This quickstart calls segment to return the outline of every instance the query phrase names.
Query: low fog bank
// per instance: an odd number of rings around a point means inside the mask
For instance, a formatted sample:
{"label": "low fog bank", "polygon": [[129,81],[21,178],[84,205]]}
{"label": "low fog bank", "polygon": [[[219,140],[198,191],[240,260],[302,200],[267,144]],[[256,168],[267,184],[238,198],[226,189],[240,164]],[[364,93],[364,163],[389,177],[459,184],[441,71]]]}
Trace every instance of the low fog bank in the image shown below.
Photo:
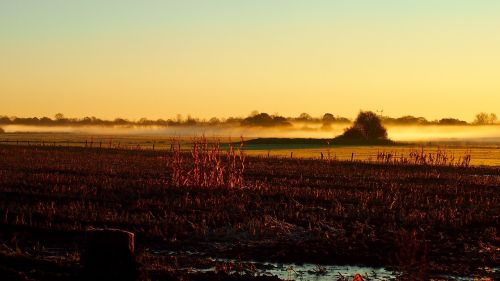
{"label": "low fog bank", "polygon": [[[92,126],[84,127],[80,126],[76,127],[67,126],[53,127],[13,125],[1,126],[6,133],[59,133],[96,135],[124,135],[166,137],[198,137],[203,135],[208,137],[235,138],[242,136],[246,139],[250,138],[267,137],[296,138],[332,138],[343,133],[350,124],[332,124],[326,127],[321,124],[294,122],[290,127],[246,127],[233,125],[215,126],[173,126],[169,127],[159,126],[118,126],[110,127]],[[417,126],[389,125],[387,129],[389,138],[396,141],[458,141],[481,142],[500,143],[500,125],[486,125],[478,126],[466,125],[462,126],[426,125]]]}
{"label": "low fog bank", "polygon": [[431,125],[429,126],[388,126],[388,133],[390,138],[396,141],[458,141],[481,142],[489,142],[500,143],[500,125],[491,125],[473,126],[469,125],[463,126],[455,126]]}
{"label": "low fog bank", "polygon": [[168,127],[162,126],[111,126],[107,127],[97,126],[76,126],[78,127],[64,126],[57,127],[51,126],[38,126],[8,125],[3,127],[6,133],[58,133],[106,135],[139,135],[163,137],[195,137],[199,136],[216,137],[234,137],[238,138],[242,136],[246,138],[271,137],[295,138],[297,137],[320,138],[331,138],[343,132],[348,125],[344,124],[335,124],[326,128],[320,124],[316,125],[296,123],[291,126],[283,127],[253,127],[232,125],[210,126],[202,126],[198,125],[190,126],[172,126]]}

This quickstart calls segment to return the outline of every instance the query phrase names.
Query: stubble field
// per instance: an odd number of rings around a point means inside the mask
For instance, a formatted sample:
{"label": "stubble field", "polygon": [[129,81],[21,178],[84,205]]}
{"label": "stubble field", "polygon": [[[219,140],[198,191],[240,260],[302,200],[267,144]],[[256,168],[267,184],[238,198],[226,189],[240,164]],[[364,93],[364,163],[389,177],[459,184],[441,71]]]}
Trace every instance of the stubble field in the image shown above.
{"label": "stubble field", "polygon": [[289,159],[274,157],[246,157],[242,184],[234,187],[179,184],[173,176],[173,162],[180,157],[184,166],[192,166],[193,155],[166,151],[146,151],[100,148],[56,147],[35,147],[3,145],[0,151],[0,273],[16,280],[73,280],[80,270],[78,258],[86,229],[108,227],[124,229],[136,233],[138,259],[142,265],[144,278],[153,280],[200,279],[227,280],[233,272],[244,278],[263,279],[269,262],[276,264],[316,264],[313,274],[321,275],[325,265],[358,265],[390,271],[395,278],[442,278],[479,276],[494,279],[498,277],[498,250],[500,246],[498,235],[500,204],[500,170],[496,167],[459,167],[444,165],[385,164],[347,161]]}

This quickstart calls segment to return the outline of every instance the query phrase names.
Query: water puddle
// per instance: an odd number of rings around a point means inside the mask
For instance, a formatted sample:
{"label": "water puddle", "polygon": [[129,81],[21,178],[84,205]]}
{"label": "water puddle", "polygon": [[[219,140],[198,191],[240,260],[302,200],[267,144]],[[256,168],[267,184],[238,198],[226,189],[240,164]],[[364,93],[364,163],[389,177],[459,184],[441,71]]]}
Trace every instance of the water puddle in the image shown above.
{"label": "water puddle", "polygon": [[196,258],[203,258],[208,262],[199,263],[199,266],[194,265],[190,267],[178,268],[182,271],[197,272],[203,273],[223,271],[230,274],[234,273],[249,274],[256,276],[276,276],[284,280],[316,281],[339,280],[352,280],[356,274],[361,274],[364,280],[396,280],[396,273],[384,268],[377,268],[364,266],[328,265],[321,265],[305,263],[301,264],[246,261],[230,259],[206,257],[205,253],[194,251],[182,251],[182,253],[174,251],[150,251],[155,255],[182,256]]}
{"label": "water puddle", "polygon": [[302,280],[319,281],[342,280],[342,277],[347,279],[345,280],[352,280],[355,275],[359,274],[363,276],[364,280],[395,280],[396,274],[383,268],[377,268],[358,266],[345,266],[325,265],[303,264],[269,263],[256,264],[252,262],[257,269],[255,273],[257,275],[263,275],[276,276],[284,280]]}
{"label": "water puddle", "polygon": [[[176,270],[201,273],[212,272],[224,272],[230,274],[236,273],[243,274],[249,274],[255,276],[276,276],[282,280],[303,281],[352,280],[356,274],[360,274],[364,280],[370,280],[374,281],[383,280],[397,280],[398,272],[393,271],[382,267],[380,268],[366,266],[346,265],[321,265],[306,263],[301,264],[287,263],[262,262],[220,258],[207,257],[207,253],[195,251],[166,251],[150,250],[149,253],[158,256],[179,256],[188,257],[191,261],[198,260],[187,267],[177,268]],[[484,276],[467,277],[455,276],[450,275],[437,275],[435,280],[494,280],[493,278]],[[500,270],[498,267],[492,268],[485,268],[485,275],[489,276],[497,274]]]}

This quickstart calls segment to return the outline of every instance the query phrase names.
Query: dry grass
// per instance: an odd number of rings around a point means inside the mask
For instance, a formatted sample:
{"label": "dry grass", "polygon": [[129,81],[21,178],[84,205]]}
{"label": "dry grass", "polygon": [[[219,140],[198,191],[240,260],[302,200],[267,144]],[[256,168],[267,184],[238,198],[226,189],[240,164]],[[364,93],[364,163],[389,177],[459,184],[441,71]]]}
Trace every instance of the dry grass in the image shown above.
{"label": "dry grass", "polygon": [[466,151],[461,155],[449,154],[446,150],[438,147],[435,152],[429,152],[424,150],[424,148],[419,149],[411,149],[408,154],[400,153],[399,155],[396,153],[383,151],[377,153],[377,162],[389,164],[410,165],[419,165],[444,166],[469,167],[472,158],[470,149]]}
{"label": "dry grass", "polygon": [[[500,171],[496,168],[459,167],[452,165],[371,164],[362,162],[319,161],[315,160],[245,157],[235,149],[223,152],[220,146],[201,143],[192,147],[190,153],[106,149],[0,146],[0,239],[12,248],[17,247],[34,255],[43,255],[41,249],[50,245],[75,251],[79,242],[73,236],[89,227],[117,227],[137,233],[139,247],[196,250],[211,256],[272,261],[310,262],[321,264],[358,264],[391,266],[395,268],[418,267],[426,274],[447,273],[468,275],[483,272],[483,268],[494,266],[498,242],[497,233],[500,209]],[[224,167],[222,180],[213,172]],[[215,187],[208,183],[220,183]]]}
{"label": "dry grass", "polygon": [[183,155],[181,152],[181,146],[179,140],[174,140],[171,147],[172,156],[169,160],[169,165],[171,169],[172,179],[172,184],[176,186],[185,186],[211,188],[216,188],[223,187],[228,188],[243,187],[243,175],[245,168],[245,156],[243,150],[243,140],[240,145],[235,149],[231,143],[226,151],[222,151],[219,140],[213,143],[208,143],[207,139],[203,137],[200,139],[194,139],[191,150],[189,155]]}

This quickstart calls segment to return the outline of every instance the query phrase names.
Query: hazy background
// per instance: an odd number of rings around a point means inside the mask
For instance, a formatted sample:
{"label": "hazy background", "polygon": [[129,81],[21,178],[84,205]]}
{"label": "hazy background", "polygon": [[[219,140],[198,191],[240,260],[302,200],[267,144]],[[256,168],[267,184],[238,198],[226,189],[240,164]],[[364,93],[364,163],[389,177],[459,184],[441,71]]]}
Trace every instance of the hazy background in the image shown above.
{"label": "hazy background", "polygon": [[[343,133],[348,124],[333,124],[329,130],[322,129],[320,124],[315,126],[310,124],[293,123],[291,128],[267,128],[232,126],[186,126],[164,127],[153,126],[145,127],[136,126],[132,127],[103,127],[99,126],[89,127],[49,126],[51,127],[12,125],[3,126],[4,130],[9,133],[21,132],[42,133],[65,133],[100,136],[105,135],[121,135],[142,136],[146,139],[177,137],[199,137],[203,135],[209,137],[232,138],[236,140],[243,136],[244,138],[271,137],[308,138],[332,138]],[[480,126],[460,126],[431,125],[427,126],[388,126],[388,137],[396,141],[462,141],[492,143],[500,143],[500,125]],[[26,136],[36,140],[39,136],[31,134]],[[16,135],[8,137],[15,139]]]}

